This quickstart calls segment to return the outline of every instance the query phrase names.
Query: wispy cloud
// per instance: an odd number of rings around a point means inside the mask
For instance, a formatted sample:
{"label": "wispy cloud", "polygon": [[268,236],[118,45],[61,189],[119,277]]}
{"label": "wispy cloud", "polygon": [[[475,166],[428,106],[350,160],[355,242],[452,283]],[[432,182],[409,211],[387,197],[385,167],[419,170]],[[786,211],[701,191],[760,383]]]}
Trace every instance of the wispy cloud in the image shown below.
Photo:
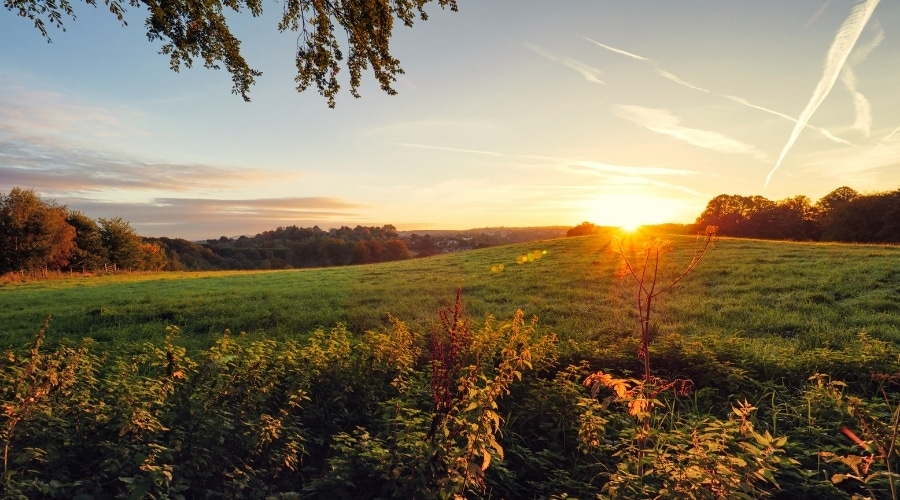
{"label": "wispy cloud", "polygon": [[827,8],[831,2],[831,0],[826,0],[822,6],[809,18],[805,24],[805,27],[809,27],[822,15]]}
{"label": "wispy cloud", "polygon": [[711,196],[683,185],[659,180],[654,177],[688,176],[699,174],[693,171],[660,167],[646,167],[617,165],[588,161],[574,161],[569,164],[569,169],[577,172],[598,175],[605,179],[606,183],[621,187],[630,186],[648,186],[681,192],[694,196],[707,197]]}
{"label": "wispy cloud", "polygon": [[882,139],[880,140],[878,144],[882,144],[887,142],[893,138],[899,131],[900,133],[900,127],[896,127],[898,128],[893,129],[889,134]]}
{"label": "wispy cloud", "polygon": [[844,148],[798,153],[793,170],[807,180],[805,184],[816,182],[823,184],[825,188],[832,188],[836,185],[849,185],[860,191],[880,191],[886,189],[884,179],[900,169],[900,127],[894,129],[874,145],[850,149]]}
{"label": "wispy cloud", "polygon": [[[752,103],[746,99],[739,97],[717,93],[683,79],[673,73],[659,68],[657,63],[651,59],[603,44],[587,37],[583,37],[587,40],[597,45],[613,52],[627,56],[652,65],[657,66],[656,73],[672,82],[690,89],[723,98],[744,106],[769,113],[795,123],[797,123],[797,119],[786,114],[761,106]],[[807,123],[805,126],[818,132],[831,141],[846,145],[853,145],[850,142],[836,136],[827,130]]]}
{"label": "wispy cloud", "polygon": [[[740,97],[728,95],[723,95],[722,97],[744,106],[762,111],[795,123],[797,123],[797,119],[784,113],[779,112],[771,109],[754,104]],[[807,123],[806,127],[819,133],[825,138],[837,143],[850,146],[853,146],[853,143],[836,136],[826,129]]]}
{"label": "wispy cloud", "polygon": [[[698,171],[655,166],[639,166],[619,165],[601,162],[553,156],[528,154],[513,154],[462,148],[457,148],[419,144],[397,144],[402,146],[479,155],[509,158],[513,160],[537,160],[538,164],[529,165],[529,167],[541,171],[552,171],[560,174],[571,173],[582,175],[587,174],[604,178],[604,185],[612,185],[620,187],[635,186],[649,186],[686,193],[694,196],[711,197],[707,194],[699,192],[686,186],[660,181],[655,177],[683,177],[699,175]],[[534,186],[515,186],[512,192],[519,193],[514,195],[504,192],[503,197],[507,199],[516,199],[524,193],[534,191]],[[453,189],[462,189],[471,194],[473,189],[472,181],[461,181]],[[542,192],[539,197],[546,197],[550,188],[546,183],[536,189]],[[482,195],[489,190],[498,190],[499,186],[488,184],[483,187]],[[524,166],[517,162],[515,166]],[[505,184],[503,189],[510,187]],[[595,188],[590,186],[589,191]],[[487,199],[492,199],[493,194]]]}
{"label": "wispy cloud", "polygon": [[187,209],[201,213],[211,213],[220,212],[240,214],[264,214],[269,216],[281,214],[303,213],[332,214],[345,212],[323,212],[323,210],[340,210],[364,208],[366,205],[347,201],[339,198],[329,197],[288,197],[284,198],[230,199],[200,198],[158,198],[153,201],[155,205],[177,210]]}
{"label": "wispy cloud", "polygon": [[238,169],[212,165],[145,161],[124,155],[75,146],[52,137],[33,138],[27,141],[15,138],[8,138],[0,131],[0,178],[6,184],[33,188],[43,192],[56,193],[95,192],[115,190],[151,190],[175,192],[183,192],[196,189],[209,190],[229,188],[263,181],[287,174],[246,168]]}
{"label": "wispy cloud", "polygon": [[657,73],[669,80],[680,85],[702,92],[707,93],[711,93],[711,91],[688,82],[669,72],[665,71],[661,69],[656,69]]}
{"label": "wispy cloud", "polygon": [[641,177],[648,176],[685,176],[698,174],[698,172],[689,170],[660,167],[627,166],[585,161],[577,161],[573,164],[598,172],[620,174],[624,174]]}
{"label": "wispy cloud", "polygon": [[731,154],[744,154],[763,161],[767,156],[755,147],[726,136],[717,132],[685,127],[680,124],[680,119],[666,110],[633,105],[618,105],[613,107],[613,112],[619,117],[658,133],[670,136],[698,147]]}
{"label": "wispy cloud", "polygon": [[541,155],[525,154],[512,154],[490,151],[462,148],[438,146],[421,144],[396,143],[401,146],[433,150],[444,151],[509,158],[537,160],[545,164],[551,164],[560,165],[566,168],[575,165],[589,169],[593,172],[601,172],[613,174],[622,174],[632,176],[680,176],[695,175],[699,172],[690,170],[651,166],[652,167],[617,165],[606,163],[577,160],[569,158]]}
{"label": "wispy cloud", "polygon": [[0,80],[0,184],[32,188],[52,196],[63,194],[150,190],[175,193],[193,190],[215,190],[242,186],[272,178],[278,175],[255,168],[235,168],[206,164],[139,159],[132,155],[116,151],[115,147],[119,140],[147,134],[132,124],[142,122],[140,114],[128,109],[114,109],[75,102],[63,93],[27,87],[21,83]]}
{"label": "wispy cloud", "polygon": [[574,59],[564,56],[559,56],[547,50],[530,43],[524,41],[524,45],[529,49],[547,59],[558,62],[582,75],[588,81],[599,84],[606,83],[600,79],[600,75],[602,75],[602,71],[589,65]]}
{"label": "wispy cloud", "polygon": [[585,36],[584,39],[596,45],[613,52],[638,60],[642,61],[651,62],[651,60],[645,57],[629,52],[609,46]]}
{"label": "wispy cloud", "polygon": [[20,137],[43,136],[52,135],[57,136],[76,131],[79,136],[99,141],[144,134],[128,124],[140,114],[132,110],[114,110],[86,104],[74,103],[62,93],[34,88],[28,88],[20,84],[0,81],[0,132]]}
{"label": "wispy cloud", "polygon": [[872,121],[871,110],[871,106],[868,100],[857,88],[857,81],[856,76],[853,70],[854,66],[864,61],[873,50],[879,46],[884,39],[885,34],[883,29],[878,27],[872,40],[867,44],[859,46],[851,53],[840,73],[841,80],[845,87],[851,95],[853,101],[855,113],[855,119],[853,128],[862,132],[866,137],[870,136]]}
{"label": "wispy cloud", "polygon": [[405,147],[453,152],[466,153],[500,157],[509,156],[502,153],[481,150],[460,148],[411,143],[395,143],[396,145]]}
{"label": "wispy cloud", "polygon": [[280,226],[295,225],[315,225],[332,226],[358,223],[364,218],[360,213],[367,205],[330,197],[314,197],[247,199],[158,198],[145,202],[106,202],[92,198],[64,197],[56,200],[93,218],[121,217],[129,221],[139,234],[146,236],[161,236],[197,239],[227,235],[254,234]]}
{"label": "wispy cloud", "polygon": [[837,31],[833,42],[827,53],[822,77],[816,86],[808,103],[798,118],[789,138],[772,169],[766,177],[765,186],[769,184],[773,175],[777,170],[812,116],[830,92],[861,33],[879,2],[879,0],[867,0],[853,8],[850,15]]}

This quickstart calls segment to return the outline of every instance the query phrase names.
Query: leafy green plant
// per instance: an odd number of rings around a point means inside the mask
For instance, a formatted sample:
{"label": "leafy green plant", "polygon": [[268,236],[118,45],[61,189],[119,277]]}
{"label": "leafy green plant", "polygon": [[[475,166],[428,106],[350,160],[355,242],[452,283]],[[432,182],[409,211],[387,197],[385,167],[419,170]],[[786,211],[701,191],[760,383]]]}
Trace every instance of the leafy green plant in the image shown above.
{"label": "leafy green plant", "polygon": [[842,389],[847,385],[839,381],[834,381],[821,374],[815,374],[810,380],[816,381],[816,385],[813,391],[830,399],[833,404],[853,419],[856,431],[844,425],[840,429],[841,433],[858,449],[856,453],[841,454],[825,450],[819,451],[819,456],[827,462],[842,464],[849,472],[832,474],[831,481],[837,485],[846,482],[859,482],[873,497],[886,488],[892,500],[898,498],[898,475],[895,458],[900,456],[897,445],[900,438],[900,406],[886,386],[900,385],[900,374],[872,374],[873,379],[879,383],[879,391],[882,397],[881,401],[875,400],[868,401],[856,396],[846,394]]}
{"label": "leafy green plant", "polygon": [[521,380],[523,371],[534,369],[534,362],[542,364],[550,362],[555,336],[551,335],[535,340],[533,334],[537,318],[526,324],[521,310],[517,311],[512,321],[496,328],[490,318],[480,329],[472,331],[463,315],[459,292],[453,312],[446,310],[441,312],[442,332],[436,331],[432,338],[432,423],[428,434],[432,447],[432,461],[441,463],[446,473],[446,491],[460,493],[471,487],[485,489],[484,473],[493,461],[504,459],[504,451],[497,439],[502,426],[497,401],[509,392],[511,384]]}
{"label": "leafy green plant", "polygon": [[[757,408],[744,401],[733,407],[733,414],[726,421],[712,416],[702,417],[689,413],[685,417],[678,411],[673,399],[689,395],[694,385],[692,380],[678,377],[669,380],[653,375],[650,359],[650,348],[658,329],[651,319],[656,299],[679,284],[695,268],[711,245],[717,228],[708,226],[694,255],[684,270],[665,283],[661,282],[661,257],[672,250],[671,243],[657,238],[645,243],[636,254],[636,263],[632,263],[619,240],[617,249],[624,259],[620,276],[630,276],[636,284],[636,309],[640,330],[638,358],[642,361],[642,378],[625,380],[599,370],[587,377],[584,384],[591,388],[591,397],[596,399],[601,392],[610,393],[599,405],[585,402],[581,434],[586,449],[609,447],[617,460],[602,490],[612,498],[650,497],[659,498],[725,498],[762,496],[766,493],[759,484],[777,485],[775,473],[780,467],[794,464],[785,454],[786,437],[775,438],[767,431],[756,433],[751,417]],[[606,428],[619,432],[610,445],[599,437]],[[599,411],[620,407],[622,411],[598,418]]]}
{"label": "leafy green plant", "polygon": [[[51,318],[48,317],[35,335],[33,344],[27,355],[22,356],[11,350],[6,351],[0,363],[0,441],[2,445],[2,481],[0,491],[7,498],[26,497],[34,490],[49,494],[63,484],[58,480],[40,479],[34,475],[48,464],[68,457],[65,447],[58,445],[60,439],[67,440],[71,447],[84,444],[78,433],[82,421],[77,417],[91,408],[90,389],[96,383],[95,372],[100,360],[90,352],[92,341],[86,340],[78,347],[63,345],[44,353],[42,347]],[[59,479],[65,480],[67,469],[57,470]]]}
{"label": "leafy green plant", "polygon": [[[779,487],[774,474],[782,468],[792,466],[795,462],[785,454],[786,437],[773,437],[767,430],[760,433],[755,430],[752,417],[757,408],[743,400],[732,407],[732,415],[724,420],[711,416],[702,417],[691,414],[684,416],[671,411],[661,414],[653,409],[665,405],[660,396],[668,391],[683,395],[691,387],[683,381],[671,382],[665,386],[655,386],[654,392],[649,392],[645,380],[619,379],[598,371],[586,380],[595,398],[602,389],[612,393],[603,399],[600,409],[619,405],[624,412],[605,419],[616,418],[619,430],[618,440],[610,446],[613,456],[618,459],[602,490],[611,498],[753,498],[767,495],[767,491],[760,486],[769,484]],[[596,406],[586,411],[582,434],[587,449],[603,447],[596,430]],[[588,417],[595,419],[594,424],[588,425]]]}
{"label": "leafy green plant", "polygon": [[[499,411],[498,401],[509,393],[512,385],[521,380],[524,372],[545,366],[554,360],[555,336],[535,333],[536,319],[527,323],[519,310],[511,320],[497,324],[491,317],[479,328],[471,327],[458,294],[455,306],[440,311],[441,327],[433,331],[428,347],[430,358],[427,371],[416,373],[401,368],[391,385],[397,389],[394,397],[378,402],[380,417],[367,427],[357,425],[353,430],[335,435],[326,473],[313,481],[306,491],[327,492],[331,496],[350,498],[370,496],[375,492],[385,496],[455,498],[472,491],[483,492],[486,487],[485,472],[498,468],[504,457],[504,450],[499,441],[504,420]],[[404,348],[402,341],[398,346],[403,354],[391,357],[399,362],[398,367],[407,367],[412,351]],[[408,332],[398,321],[394,332]],[[373,356],[383,356],[384,348],[371,351]]]}

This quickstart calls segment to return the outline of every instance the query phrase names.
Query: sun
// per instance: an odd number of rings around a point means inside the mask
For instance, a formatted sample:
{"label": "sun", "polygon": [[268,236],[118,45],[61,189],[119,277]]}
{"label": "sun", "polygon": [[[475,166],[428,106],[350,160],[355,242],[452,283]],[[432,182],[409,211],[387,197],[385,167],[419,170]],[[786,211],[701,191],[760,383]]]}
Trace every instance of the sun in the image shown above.
{"label": "sun", "polygon": [[635,232],[642,226],[662,223],[672,216],[675,208],[670,200],[652,196],[621,193],[610,194],[591,200],[587,216],[597,224],[603,226],[619,227],[623,232]]}
{"label": "sun", "polygon": [[641,226],[653,223],[653,219],[651,214],[643,213],[639,211],[626,211],[622,213],[616,213],[614,217],[610,217],[611,225],[619,227],[623,232],[636,232]]}

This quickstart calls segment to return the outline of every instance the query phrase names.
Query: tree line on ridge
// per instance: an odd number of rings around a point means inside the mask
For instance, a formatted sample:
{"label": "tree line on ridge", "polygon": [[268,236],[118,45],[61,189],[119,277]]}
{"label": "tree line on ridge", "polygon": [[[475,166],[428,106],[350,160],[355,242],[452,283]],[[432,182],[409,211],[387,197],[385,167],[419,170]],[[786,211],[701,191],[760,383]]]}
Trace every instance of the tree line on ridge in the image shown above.
{"label": "tree line on ridge", "polygon": [[[502,228],[498,230],[436,231],[431,234],[402,234],[392,225],[373,227],[308,228],[293,226],[281,227],[252,236],[224,237],[198,242],[177,238],[149,238],[138,235],[128,222],[119,217],[94,219],[50,200],[44,200],[32,190],[15,187],[7,194],[0,193],[0,274],[41,270],[92,272],[100,270],[247,270],[337,266],[392,261],[432,255],[443,252],[563,236],[561,228]],[[773,202],[761,196],[719,195],[710,200],[694,225],[678,226],[681,231],[716,225],[721,236],[782,240],[872,243],[900,243],[900,190],[864,195],[848,187],[839,187],[816,202],[802,195]],[[568,230],[567,236],[591,234],[602,228],[587,222]]]}
{"label": "tree line on ridge", "polygon": [[460,231],[433,231],[422,234],[412,233],[402,234],[391,224],[380,227],[346,226],[324,230],[316,226],[309,228],[290,226],[262,232],[254,236],[225,237],[198,242],[166,237],[154,238],[139,236],[129,222],[117,217],[97,220],[52,201],[44,200],[33,191],[16,187],[7,194],[0,193],[0,274],[48,270],[75,272],[92,272],[108,270],[144,271],[248,270],[321,267],[393,261],[433,255],[445,252],[562,236],[566,230],[562,227],[540,228],[489,228]]}

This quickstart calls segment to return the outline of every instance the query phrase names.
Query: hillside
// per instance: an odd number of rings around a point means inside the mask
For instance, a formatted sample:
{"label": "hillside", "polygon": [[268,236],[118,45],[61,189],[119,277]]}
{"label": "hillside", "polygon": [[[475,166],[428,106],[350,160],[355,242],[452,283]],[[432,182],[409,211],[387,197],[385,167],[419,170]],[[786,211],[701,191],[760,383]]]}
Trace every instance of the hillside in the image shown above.
{"label": "hillside", "polygon": [[[338,268],[263,272],[151,273],[5,285],[0,288],[0,298],[6,306],[1,313],[0,345],[24,345],[46,316],[53,315],[50,338],[92,336],[102,341],[137,340],[158,337],[170,323],[180,327],[185,337],[203,346],[226,329],[289,339],[317,327],[343,323],[356,333],[381,326],[389,313],[424,331],[436,320],[434,312],[452,302],[459,287],[469,314],[479,322],[488,314],[506,316],[520,308],[564,339],[601,342],[634,332],[632,284],[616,278],[621,261],[609,233],[597,236],[559,239],[488,248],[415,260]],[[900,342],[900,247],[797,243],[721,238],[693,274],[657,305],[661,331],[693,335],[723,334],[774,345],[809,347],[848,339],[863,331],[892,342]],[[690,259],[694,241],[690,236],[672,236],[675,251],[669,259],[673,269]],[[544,252],[539,260],[517,265],[517,258],[536,250]],[[502,273],[490,270],[502,263]]]}
{"label": "hillside", "polygon": [[[895,388],[900,367],[900,247],[718,240],[696,270],[653,304],[646,358],[637,331],[634,282],[619,279],[623,252],[638,268],[642,238],[604,234],[482,249],[390,263],[311,270],[244,272],[124,274],[0,285],[0,345],[9,346],[0,362],[0,437],[6,453],[0,495],[25,498],[225,496],[340,498],[404,497],[429,498],[668,498],[675,492],[685,498],[888,498],[900,412]],[[663,256],[663,274],[672,277],[692,258],[693,237],[673,237],[675,253]]]}

